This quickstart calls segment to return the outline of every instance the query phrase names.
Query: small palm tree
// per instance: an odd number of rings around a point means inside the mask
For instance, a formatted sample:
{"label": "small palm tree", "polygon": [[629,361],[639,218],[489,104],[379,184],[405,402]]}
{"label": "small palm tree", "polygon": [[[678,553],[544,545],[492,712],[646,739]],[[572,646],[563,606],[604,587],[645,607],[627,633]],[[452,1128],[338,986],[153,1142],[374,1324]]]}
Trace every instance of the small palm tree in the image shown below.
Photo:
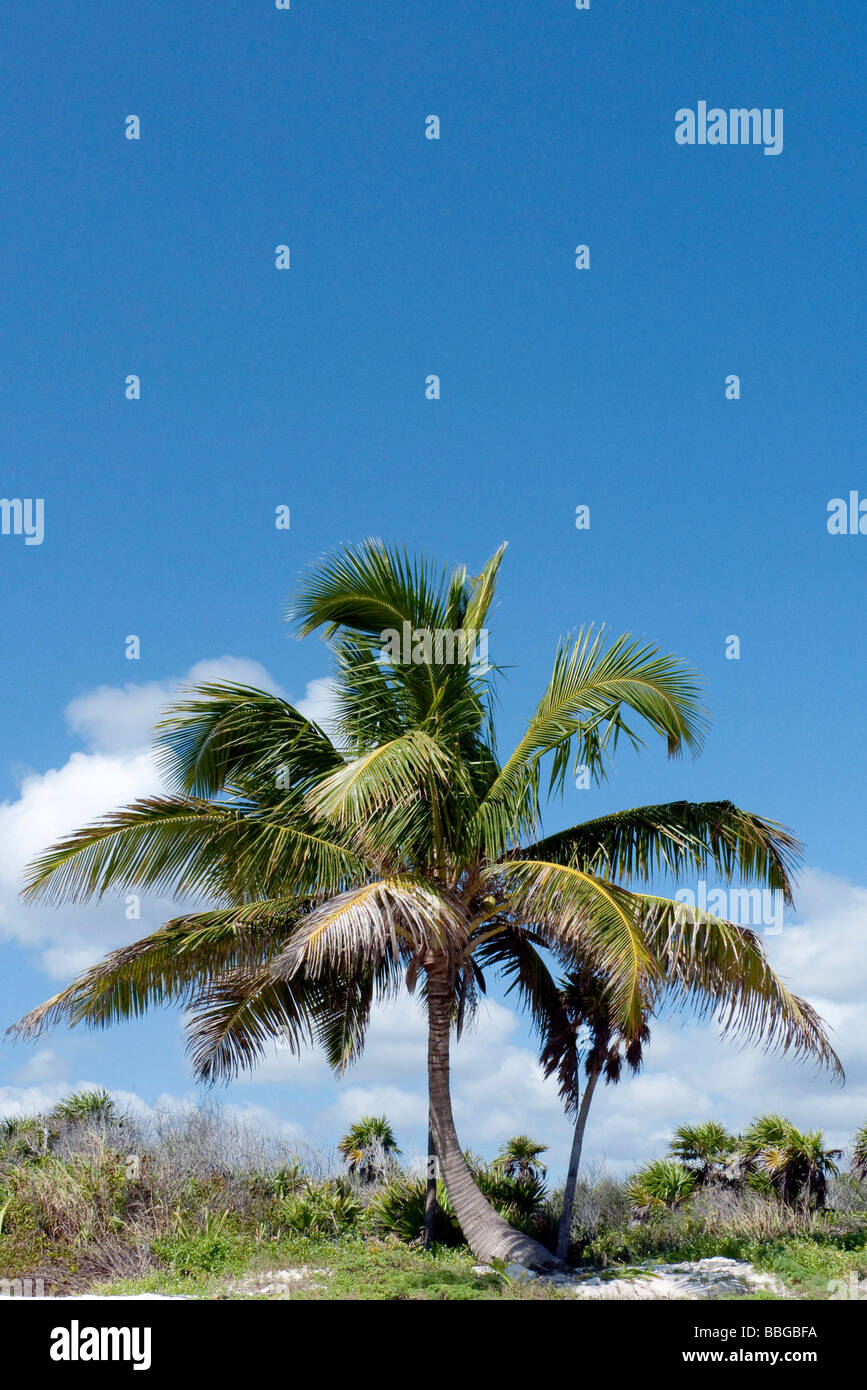
{"label": "small palm tree", "polygon": [[591,1103],[598,1080],[604,1076],[606,1083],[617,1084],[625,1064],[633,1074],[640,1069],[644,1047],[650,1036],[647,1023],[642,1020],[631,1037],[625,1036],[613,1009],[607,980],[590,962],[578,963],[560,983],[557,994],[548,1001],[540,1027],[542,1035],[541,1061],[545,1077],[556,1074],[560,1093],[568,1114],[574,1117],[574,1127],[556,1246],[557,1257],[565,1261],[568,1254],[583,1141]]}
{"label": "small palm tree", "polygon": [[671,1154],[697,1172],[700,1184],[704,1184],[724,1176],[727,1162],[736,1149],[737,1140],[720,1122],[712,1120],[695,1125],[683,1124],[676,1129],[670,1148]]}
{"label": "small palm tree", "polygon": [[74,1092],[59,1102],[52,1111],[50,1118],[67,1120],[73,1122],[92,1122],[104,1125],[117,1121],[119,1117],[116,1105],[109,1093],[103,1089],[95,1088]]}
{"label": "small palm tree", "polygon": [[364,1116],[351,1127],[338,1143],[338,1149],[345,1159],[350,1172],[355,1174],[366,1184],[385,1180],[393,1169],[394,1161],[400,1154],[394,1133],[386,1117]]}
{"label": "small palm tree", "polygon": [[826,1201],[828,1177],[839,1173],[837,1161],[841,1156],[841,1149],[825,1149],[823,1131],[801,1132],[783,1116],[771,1114],[755,1118],[739,1140],[738,1147],[748,1178],[755,1177],[760,1188],[769,1183],[773,1191],[787,1204],[809,1210],[812,1204],[821,1209]]}
{"label": "small palm tree", "polygon": [[698,1184],[698,1174],[675,1159],[661,1158],[652,1161],[636,1173],[628,1185],[629,1198],[636,1217],[646,1217],[656,1210],[667,1209],[672,1211],[693,1195]]}
{"label": "small palm tree", "polygon": [[547,1172],[546,1166],[541,1160],[541,1155],[549,1149],[547,1145],[538,1143],[528,1135],[520,1134],[510,1138],[502,1145],[491,1167],[519,1181],[526,1182],[544,1178]]}
{"label": "small palm tree", "polygon": [[867,1124],[856,1132],[853,1141],[852,1161],[850,1171],[857,1181],[863,1181],[867,1175]]}
{"label": "small palm tree", "polygon": [[229,1079],[257,1062],[278,1037],[293,1050],[318,1040],[337,1071],[360,1055],[374,1004],[419,986],[428,1021],[428,1091],[435,1152],[450,1200],[469,1244],[480,1261],[503,1258],[544,1270],[557,1262],[551,1252],[498,1217],[472,1177],[456,1134],[450,1094],[450,1041],[472,1016],[488,973],[512,975],[538,1020],[557,991],[546,954],[570,968],[578,958],[605,975],[613,1018],[628,1044],[639,1036],[649,1000],[702,988],[708,1003],[748,1036],[840,1068],[819,1017],[772,973],[755,934],[649,893],[631,890],[620,881],[661,868],[674,875],[712,867],[726,879],[737,873],[791,894],[789,872],[799,847],[786,828],[724,802],[636,808],[541,838],[543,801],[562,790],[577,765],[601,781],[620,737],[641,745],[632,717],[663,740],[670,756],[700,749],[706,720],[694,674],[679,659],[625,634],[613,640],[589,627],[560,643],[546,687],[515,749],[501,762],[494,732],[497,668],[472,659],[491,610],[503,546],[474,578],[462,566],[450,572],[373,539],[320,561],[306,580],[290,612],[302,636],[323,631],[335,661],[336,734],[334,739],[283,699],[260,690],[229,684],[200,685],[170,711],[158,731],[157,748],[172,793],[136,802],[65,838],[34,862],[26,892],[29,900],[80,901],[119,891],[208,898],[216,907],[186,913],[92,968],[16,1025],[30,1038],[59,1021],[103,1026],[172,1000],[187,1007],[193,1066],[202,1080]]}

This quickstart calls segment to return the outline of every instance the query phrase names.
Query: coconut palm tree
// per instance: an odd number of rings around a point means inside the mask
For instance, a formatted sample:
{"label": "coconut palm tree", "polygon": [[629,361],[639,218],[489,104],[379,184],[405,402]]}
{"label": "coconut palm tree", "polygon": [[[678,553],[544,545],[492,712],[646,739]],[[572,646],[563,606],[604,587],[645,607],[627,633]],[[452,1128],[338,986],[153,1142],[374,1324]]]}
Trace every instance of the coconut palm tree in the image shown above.
{"label": "coconut palm tree", "polygon": [[547,1172],[547,1167],[541,1160],[541,1155],[547,1151],[548,1145],[539,1143],[527,1135],[523,1134],[510,1137],[501,1147],[492,1165],[494,1169],[520,1181],[543,1179]]}
{"label": "coconut palm tree", "polygon": [[598,1080],[603,1076],[608,1084],[617,1084],[625,1064],[634,1074],[640,1068],[643,1049],[649,1039],[649,1028],[644,1020],[628,1039],[624,1037],[614,1013],[606,978],[589,962],[579,963],[560,983],[553,1007],[549,1006],[542,1024],[541,1064],[546,1077],[556,1074],[560,1094],[568,1114],[574,1117],[574,1128],[559,1224],[556,1251],[558,1258],[565,1260],[569,1248],[581,1155],[590,1106]]}
{"label": "coconut palm tree", "polygon": [[338,1149],[345,1159],[350,1172],[358,1175],[367,1184],[383,1180],[393,1168],[393,1162],[401,1153],[390,1124],[385,1116],[365,1116],[351,1126],[349,1130],[338,1142]]}
{"label": "coconut palm tree", "polygon": [[477,1258],[514,1260],[545,1269],[556,1257],[498,1216],[474,1183],[455,1131],[450,1095],[450,1041],[472,1015],[489,973],[505,973],[540,1022],[558,992],[547,960],[588,960],[606,979],[613,1018],[628,1042],[638,1036],[648,1000],[666,990],[680,996],[700,982],[708,1000],[748,1037],[839,1067],[817,1013],[777,980],[752,932],[620,885],[635,866],[756,878],[790,894],[789,874],[798,846],[786,829],[726,802],[638,807],[540,839],[542,802],[562,791],[571,768],[583,766],[599,781],[621,737],[640,747],[639,726],[662,738],[670,755],[699,750],[706,722],[694,675],[681,661],[648,644],[587,629],[559,644],[546,688],[517,745],[504,761],[497,755],[492,714],[498,669],[478,660],[504,548],[473,578],[462,566],[450,573],[376,540],[325,557],[307,576],[289,612],[302,636],[322,631],[334,657],[335,720],[331,735],[273,693],[227,683],[199,685],[170,710],[157,732],[157,751],[171,792],[137,802],[64,839],[35,861],[26,891],[29,900],[81,901],[112,891],[153,891],[217,903],[173,918],[157,932],[111,955],[18,1023],[18,1033],[31,1037],[58,1021],[102,1026],[172,1000],[188,1009],[192,1065],[203,1080],[227,1079],[257,1062],[276,1037],[293,1050],[317,1040],[338,1071],[360,1054],[373,1006],[403,987],[420,992],[428,1022],[428,1087],[435,1152],[454,1211]]}

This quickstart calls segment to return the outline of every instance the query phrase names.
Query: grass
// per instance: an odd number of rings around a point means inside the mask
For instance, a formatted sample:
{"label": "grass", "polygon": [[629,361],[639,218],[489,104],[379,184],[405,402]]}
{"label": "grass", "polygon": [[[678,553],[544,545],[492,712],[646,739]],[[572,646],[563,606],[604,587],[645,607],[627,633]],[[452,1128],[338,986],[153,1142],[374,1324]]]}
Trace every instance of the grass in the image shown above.
{"label": "grass", "polygon": [[[296,1301],[469,1300],[562,1299],[561,1291],[544,1284],[506,1280],[498,1274],[473,1274],[473,1259],[469,1252],[440,1246],[429,1253],[392,1241],[382,1242],[359,1238],[312,1239],[305,1237],[291,1237],[269,1243],[266,1251],[247,1248],[244,1259],[240,1250],[228,1251],[222,1269],[182,1273],[178,1268],[156,1270],[141,1279],[116,1281],[100,1286],[99,1292],[115,1294],[147,1293],[180,1294],[195,1298],[284,1298]],[[278,1295],[228,1291],[232,1275],[243,1274],[251,1281],[267,1272],[302,1268],[310,1271],[309,1282]]]}

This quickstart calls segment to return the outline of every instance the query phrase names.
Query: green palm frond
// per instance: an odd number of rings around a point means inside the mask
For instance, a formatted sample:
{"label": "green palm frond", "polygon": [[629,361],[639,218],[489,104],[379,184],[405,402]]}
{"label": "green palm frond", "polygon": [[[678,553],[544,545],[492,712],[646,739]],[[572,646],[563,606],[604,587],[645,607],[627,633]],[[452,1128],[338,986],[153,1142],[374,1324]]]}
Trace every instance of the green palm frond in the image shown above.
{"label": "green palm frond", "polygon": [[150,797],[104,816],[99,822],[67,836],[33,862],[24,891],[26,901],[79,902],[102,896],[110,889],[145,889],[182,894],[221,892],[221,873],[226,847],[238,838],[244,813],[239,810],[189,798]]}
{"label": "green palm frond", "polygon": [[557,984],[543,953],[544,941],[526,927],[520,927],[505,917],[479,927],[471,947],[474,959],[482,970],[493,969],[506,984],[506,994],[515,994],[521,1009],[528,1013],[535,1027],[541,1032],[551,1027],[551,1019],[559,1018],[562,1006]]}
{"label": "green palm frond", "polygon": [[308,805],[315,816],[330,820],[341,826],[364,822],[373,814],[408,799],[436,795],[436,787],[448,781],[449,759],[437,742],[422,730],[413,730],[344,765],[323,779],[308,796]]}
{"label": "green palm frond", "polygon": [[511,860],[488,872],[504,893],[509,912],[532,925],[539,937],[565,960],[586,956],[607,978],[611,1012],[626,1037],[636,1034],[644,1024],[648,1001],[657,995],[662,983],[661,971],[644,935],[635,896],[618,886],[574,867],[533,860]]}
{"label": "green palm frond", "polygon": [[261,814],[255,807],[241,807],[179,797],[150,797],[103,817],[100,822],[67,836],[34,861],[24,895],[29,901],[79,902],[114,891],[144,890],[176,896],[236,897],[277,892],[339,891],[366,871],[365,860],[331,834],[320,834],[310,821],[295,826],[279,816],[279,810]]}
{"label": "green palm frond", "polygon": [[687,1164],[699,1164],[704,1171],[723,1163],[734,1151],[737,1141],[721,1122],[712,1120],[696,1124],[683,1124],[676,1128],[670,1147],[672,1156]]}
{"label": "green palm frond", "polygon": [[752,1042],[827,1066],[842,1079],[843,1067],[829,1040],[823,1021],[807,1001],[791,993],[771,968],[759,937],[750,929],[654,895],[635,894],[635,902],[642,907],[647,944],[664,973],[667,995],[674,1003],[691,1009],[697,1016],[713,1015],[724,1034],[735,1031],[744,1042]]}
{"label": "green palm frond", "polygon": [[326,999],[315,1020],[315,1035],[331,1068],[339,1075],[363,1054],[368,1025],[374,1005],[383,1003],[398,993],[403,982],[403,973],[398,962],[387,956],[375,966],[334,978],[330,983]]}
{"label": "green palm frond", "polygon": [[460,617],[460,623],[463,627],[480,631],[487,623],[495,594],[498,571],[507,546],[505,541],[486,563],[480,574],[469,581],[467,599],[463,612]]}
{"label": "green palm frond", "polygon": [[445,568],[432,566],[424,557],[413,557],[406,549],[388,545],[377,539],[370,539],[357,546],[349,546],[320,560],[306,577],[299,591],[287,609],[286,619],[296,624],[302,637],[324,627],[327,638],[344,628],[376,637],[386,629],[399,628],[405,620],[415,628],[438,628],[445,624],[446,606],[442,591],[448,591],[448,577]]}
{"label": "green palm frond", "polygon": [[204,1081],[231,1080],[243,1070],[250,1070],[279,1042],[295,1056],[313,1040],[317,1019],[328,1004],[328,980],[315,981],[301,974],[290,981],[270,978],[261,966],[255,969],[226,972],[204,986],[190,1002],[191,1013],[186,1026],[187,1047],[196,1077]]}
{"label": "green palm frond", "polygon": [[243,776],[273,783],[284,772],[295,782],[307,786],[342,764],[342,756],[322,731],[282,698],[255,688],[226,682],[201,685],[166,710],[156,730],[155,747],[157,762],[170,786],[188,795],[216,796]]}
{"label": "green palm frond", "polygon": [[241,966],[261,965],[283,945],[300,917],[303,906],[294,901],[251,904],[235,908],[190,914],[173,920],[145,938],[116,950],[81,974],[69,986],[26,1015],[8,1031],[29,1040],[62,1023],[103,1027],[120,1020],[140,1016],[150,1008],[171,1002],[187,1006],[205,983]]}
{"label": "green palm frond", "polygon": [[586,870],[628,882],[636,878],[647,881],[660,872],[675,877],[689,871],[703,872],[712,869],[729,882],[735,875],[783,891],[787,903],[792,901],[792,876],[801,856],[801,845],[786,827],[734,806],[731,802],[693,803],[681,802],[639,807],[593,819],[541,840],[524,851],[524,856],[574,864]]}
{"label": "green palm frond", "polygon": [[551,755],[550,791],[562,790],[570,766],[586,765],[595,779],[604,776],[605,761],[622,733],[638,746],[641,741],[625,722],[624,709],[634,712],[666,739],[669,755],[676,755],[685,746],[695,753],[700,749],[707,718],[699,699],[695,674],[672,656],[663,654],[650,644],[640,644],[623,635],[606,647],[605,633],[588,628],[558,647],[550,682],[523,737],[491,785],[478,812],[491,844],[499,844],[499,854],[509,846],[504,830],[519,836],[537,817],[540,762]]}

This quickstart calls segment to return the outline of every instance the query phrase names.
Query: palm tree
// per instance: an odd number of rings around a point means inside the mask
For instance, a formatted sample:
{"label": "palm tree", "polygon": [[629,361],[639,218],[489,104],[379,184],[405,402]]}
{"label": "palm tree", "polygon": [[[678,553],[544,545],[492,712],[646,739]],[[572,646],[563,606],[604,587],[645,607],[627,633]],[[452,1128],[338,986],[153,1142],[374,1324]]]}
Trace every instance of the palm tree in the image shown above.
{"label": "palm tree", "polygon": [[630,1179],[628,1190],[634,1213],[639,1218],[648,1216],[652,1211],[664,1208],[674,1210],[694,1194],[698,1181],[697,1173],[675,1159],[662,1158],[653,1160]]}
{"label": "palm tree", "polygon": [[773,1114],[755,1118],[741,1136],[738,1147],[747,1180],[756,1179],[759,1187],[766,1181],[783,1201],[793,1206],[800,1205],[806,1212],[814,1201],[817,1208],[824,1208],[827,1191],[827,1177],[839,1173],[837,1161],[841,1156],[841,1149],[825,1149],[823,1131],[801,1132],[784,1117]]}
{"label": "palm tree", "polygon": [[676,1129],[670,1149],[672,1155],[697,1172],[699,1181],[703,1185],[724,1175],[726,1164],[735,1150],[738,1142],[735,1136],[731,1135],[720,1122],[712,1120],[695,1125],[683,1124]]}
{"label": "palm tree", "polygon": [[856,1132],[853,1141],[852,1161],[850,1171],[857,1181],[863,1181],[867,1175],[867,1124]]}
{"label": "palm tree", "polygon": [[[553,1007],[549,1006],[542,1024],[541,1062],[545,1076],[557,1075],[560,1096],[575,1122],[557,1238],[556,1252],[559,1259],[566,1260],[569,1248],[581,1155],[590,1106],[598,1080],[603,1074],[607,1083],[617,1084],[624,1064],[634,1073],[640,1068],[643,1050],[650,1037],[647,1023],[642,1021],[630,1037],[624,1038],[613,1011],[606,977],[590,963],[579,964],[561,981]],[[585,1076],[583,1092],[581,1088],[582,1065]]]}
{"label": "palm tree", "polygon": [[50,1116],[51,1119],[62,1119],[74,1122],[85,1122],[90,1121],[107,1124],[119,1119],[116,1104],[108,1092],[100,1088],[75,1091],[56,1104]]}
{"label": "palm tree", "polygon": [[548,684],[516,747],[503,762],[497,757],[492,714],[498,669],[474,660],[493,600],[503,546],[474,578],[462,566],[450,573],[373,539],[324,559],[308,575],[290,612],[302,636],[322,630],[336,662],[334,737],[276,695],[229,683],[200,685],[174,706],[157,730],[157,749],[171,792],[114,812],[49,849],[33,864],[26,897],[64,903],[136,889],[209,898],[218,906],[181,915],[141,941],[116,951],[18,1023],[18,1033],[31,1037],[58,1021],[102,1026],[172,1000],[188,1009],[192,1063],[200,1079],[228,1079],[256,1062],[277,1037],[294,1050],[315,1039],[338,1071],[360,1054],[373,1006],[402,987],[419,988],[428,1019],[428,1089],[436,1158],[454,1210],[475,1256],[549,1268],[556,1257],[496,1215],[472,1178],[456,1134],[450,1098],[450,1039],[472,1015],[489,971],[506,972],[540,1021],[557,990],[546,957],[588,960],[607,980],[612,1014],[627,1041],[639,1035],[647,999],[666,989],[679,995],[701,982],[707,996],[745,1035],[839,1068],[819,1017],[771,973],[758,939],[746,930],[622,886],[616,879],[635,864],[753,876],[790,894],[789,870],[798,846],[786,829],[725,802],[647,807],[608,816],[540,840],[542,799],[562,791],[572,766],[586,766],[600,780],[620,737],[641,745],[629,717],[664,739],[669,755],[699,750],[706,721],[693,674],[678,660],[647,644],[589,629],[559,644]]}
{"label": "palm tree", "polygon": [[547,1145],[539,1143],[526,1134],[520,1134],[510,1138],[502,1145],[492,1167],[519,1181],[525,1182],[543,1178],[547,1172],[546,1166],[541,1160],[541,1155],[549,1149]]}
{"label": "palm tree", "polygon": [[367,1184],[383,1180],[393,1166],[393,1161],[400,1153],[393,1131],[386,1117],[364,1116],[351,1127],[338,1143],[338,1150],[345,1158],[350,1172],[358,1175],[363,1182]]}

